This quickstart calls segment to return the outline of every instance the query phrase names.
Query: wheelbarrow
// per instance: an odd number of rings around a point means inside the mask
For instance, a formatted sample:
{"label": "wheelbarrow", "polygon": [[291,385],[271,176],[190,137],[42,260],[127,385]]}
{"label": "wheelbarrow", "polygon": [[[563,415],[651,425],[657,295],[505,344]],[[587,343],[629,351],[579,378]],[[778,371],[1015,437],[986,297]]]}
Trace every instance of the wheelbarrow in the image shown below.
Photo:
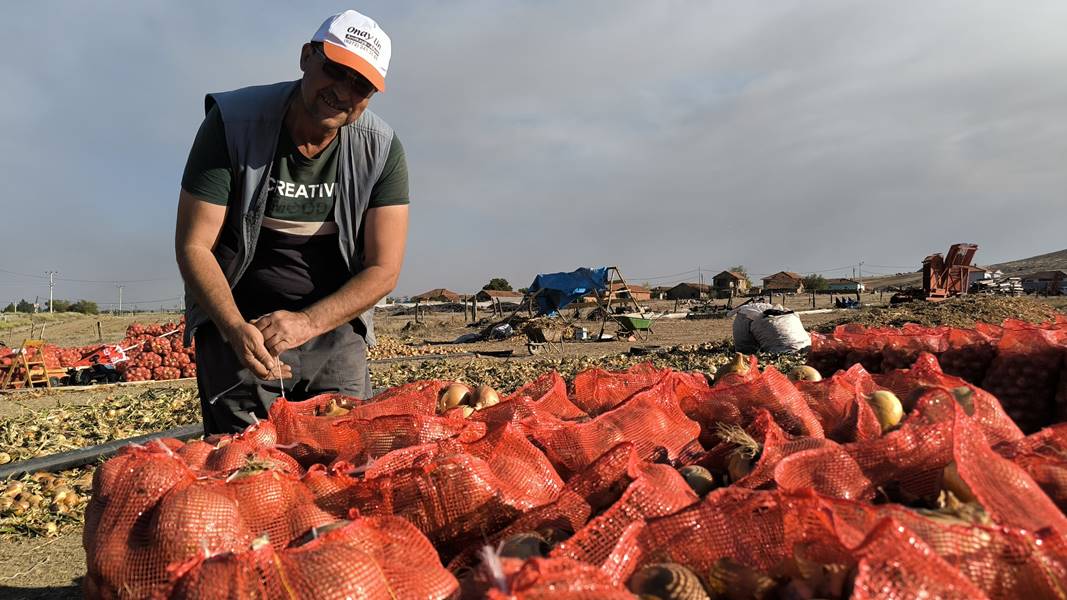
{"label": "wheelbarrow", "polygon": [[614,317],[620,326],[620,331],[619,335],[628,337],[632,334],[636,339],[647,340],[653,332],[652,329],[652,320],[648,318],[631,315],[615,315]]}

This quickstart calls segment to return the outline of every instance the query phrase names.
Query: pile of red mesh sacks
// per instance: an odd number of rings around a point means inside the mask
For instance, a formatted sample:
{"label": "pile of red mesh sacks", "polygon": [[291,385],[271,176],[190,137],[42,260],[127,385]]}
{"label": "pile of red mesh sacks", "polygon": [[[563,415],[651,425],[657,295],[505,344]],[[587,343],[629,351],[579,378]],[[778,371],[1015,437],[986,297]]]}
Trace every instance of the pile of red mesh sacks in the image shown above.
{"label": "pile of red mesh sacks", "polygon": [[165,380],[196,376],[195,349],[191,346],[187,347],[183,345],[184,318],[177,323],[168,323],[147,325],[135,323],[128,326],[125,338],[119,343],[122,348],[132,348],[126,351],[129,359],[116,365],[126,381]]}
{"label": "pile of red mesh sacks", "polygon": [[[992,394],[942,371],[935,356],[923,352],[909,369],[872,375],[859,364],[819,381],[795,382],[772,368],[728,374],[711,386],[705,376],[640,365],[624,372],[585,371],[569,383],[551,372],[465,418],[459,408],[438,412],[438,394],[450,381],[421,381],[394,388],[337,416],[322,416],[339,398],[325,395],[300,403],[278,400],[266,420],[240,434],[184,444],[170,439],[127,449],[97,469],[85,526],[86,594],[94,598],[633,598],[639,584],[646,598],[1056,598],[1067,590],[1067,425],[1024,436]],[[878,389],[892,390],[908,410],[900,425],[884,431],[867,398]],[[712,490],[691,487],[681,471],[707,468]],[[692,595],[669,595],[669,587],[689,583]]]}
{"label": "pile of red mesh sacks", "polygon": [[825,374],[860,363],[869,373],[885,373],[910,366],[923,351],[936,356],[945,372],[962,378],[996,395],[1006,411],[1024,432],[1030,433],[1050,424],[1067,420],[1067,316],[1052,323],[1036,324],[1010,320],[999,326],[981,324],[972,329],[907,325],[900,329],[886,328],[868,328],[852,325],[841,326],[829,335],[813,334],[809,363]]}

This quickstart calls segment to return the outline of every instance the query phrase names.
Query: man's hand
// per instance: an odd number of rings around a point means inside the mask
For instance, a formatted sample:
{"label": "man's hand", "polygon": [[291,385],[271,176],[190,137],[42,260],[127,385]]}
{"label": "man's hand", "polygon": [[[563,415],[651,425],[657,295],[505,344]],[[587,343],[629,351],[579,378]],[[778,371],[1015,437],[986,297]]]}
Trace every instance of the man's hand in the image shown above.
{"label": "man's hand", "polygon": [[255,375],[261,379],[286,379],[292,376],[291,368],[274,357],[264,344],[264,339],[259,329],[251,323],[243,323],[238,326],[229,329],[225,332],[225,336],[239,360]]}
{"label": "man's hand", "polygon": [[319,334],[309,316],[303,312],[294,312],[279,310],[265,315],[252,322],[261,334],[265,348],[270,354],[278,355],[287,350],[297,347]]}

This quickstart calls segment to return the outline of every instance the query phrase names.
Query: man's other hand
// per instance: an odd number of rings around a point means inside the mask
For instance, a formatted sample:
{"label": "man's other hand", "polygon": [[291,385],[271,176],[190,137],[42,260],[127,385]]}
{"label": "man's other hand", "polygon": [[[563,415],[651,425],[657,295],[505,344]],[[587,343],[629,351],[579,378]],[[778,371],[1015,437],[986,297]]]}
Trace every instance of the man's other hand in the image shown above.
{"label": "man's other hand", "polygon": [[259,329],[253,323],[244,323],[226,331],[225,336],[239,360],[257,377],[261,379],[286,379],[292,376],[291,368],[283,363],[270,352],[264,344],[264,338]]}
{"label": "man's other hand", "polygon": [[315,328],[309,316],[303,312],[294,312],[279,310],[265,315],[252,322],[261,334],[265,348],[271,354],[276,356],[287,350],[298,347],[317,335]]}

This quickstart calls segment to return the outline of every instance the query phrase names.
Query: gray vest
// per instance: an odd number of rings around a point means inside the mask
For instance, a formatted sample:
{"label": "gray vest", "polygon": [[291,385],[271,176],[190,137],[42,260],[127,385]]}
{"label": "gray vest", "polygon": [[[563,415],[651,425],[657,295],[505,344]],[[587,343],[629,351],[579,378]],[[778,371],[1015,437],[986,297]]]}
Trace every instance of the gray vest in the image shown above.
{"label": "gray vest", "polygon": [[[300,84],[299,80],[206,95],[205,112],[217,105],[221,113],[233,174],[232,189],[236,191],[235,202],[228,207],[224,227],[230,228],[237,241],[232,248],[219,245],[213,251],[232,290],[252,261],[266,206],[268,182],[284,117],[290,98]],[[357,239],[372,189],[381,174],[388,156],[394,132],[386,122],[367,109],[357,121],[340,129],[338,155],[338,192],[334,208],[341,253],[353,275],[363,270],[363,249],[357,246]],[[190,343],[196,328],[210,319],[186,289],[186,345]],[[358,317],[366,328],[368,345],[374,345],[373,312],[372,308]]]}

